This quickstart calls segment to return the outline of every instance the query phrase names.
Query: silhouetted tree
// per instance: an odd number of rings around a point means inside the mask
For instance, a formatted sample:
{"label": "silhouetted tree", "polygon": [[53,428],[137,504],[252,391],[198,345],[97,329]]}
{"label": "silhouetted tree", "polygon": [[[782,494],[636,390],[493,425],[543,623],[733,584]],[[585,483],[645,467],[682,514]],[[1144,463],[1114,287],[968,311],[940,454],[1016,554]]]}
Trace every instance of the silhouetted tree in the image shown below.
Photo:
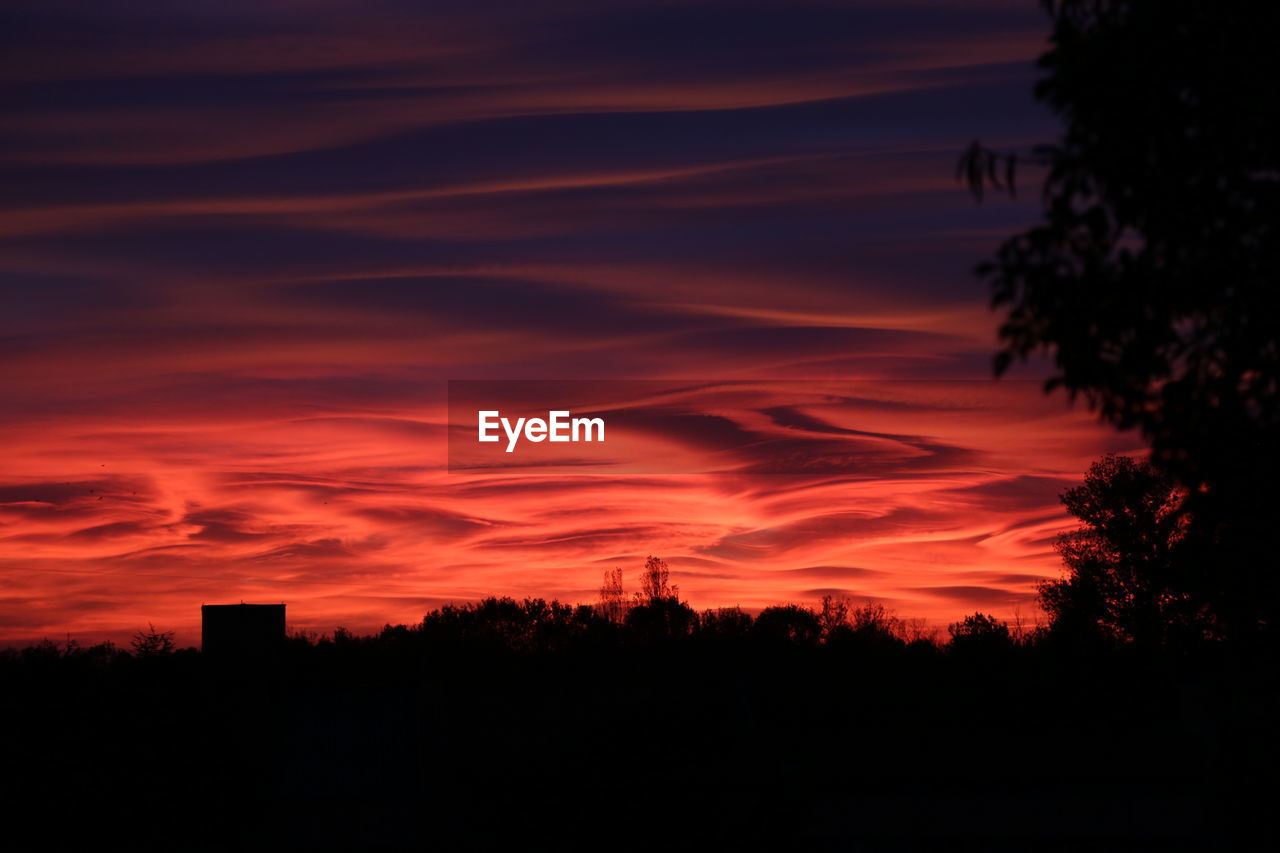
{"label": "silhouetted tree", "polygon": [[700,636],[718,640],[738,641],[749,634],[754,621],[750,615],[738,607],[729,607],[706,610],[699,617],[699,632]]}
{"label": "silhouetted tree", "polygon": [[960,622],[950,624],[947,629],[951,637],[951,646],[954,651],[990,653],[1013,647],[1014,643],[1008,624],[991,615],[978,612],[964,617]]}
{"label": "silhouetted tree", "polygon": [[[1194,593],[1215,610],[1222,631],[1235,636],[1254,634],[1275,622],[1280,584],[1269,555],[1280,454],[1280,358],[1275,291],[1280,265],[1280,105],[1272,89],[1280,64],[1272,35],[1280,29],[1280,6],[1272,3],[1190,0],[1141,3],[1130,0],[1049,0],[1054,46],[1039,62],[1046,72],[1035,93],[1066,121],[1063,139],[1032,156],[1047,165],[1043,223],[1006,241],[980,272],[992,285],[995,305],[1007,307],[996,372],[1039,350],[1051,354],[1057,366],[1048,386],[1063,386],[1121,428],[1139,428],[1151,443],[1154,463],[1184,486],[1189,552],[1206,574]],[[979,192],[983,183],[1010,186],[1014,178],[995,153],[974,145],[962,160],[961,171]]]}
{"label": "silhouetted tree", "polygon": [[637,601],[642,604],[650,604],[662,600],[678,600],[678,586],[669,584],[669,569],[666,561],[651,555],[647,560],[641,576],[641,590],[637,595]]}
{"label": "silhouetted tree", "polygon": [[698,614],[688,605],[674,597],[655,598],[648,603],[635,605],[626,614],[626,625],[633,636],[645,640],[686,637],[695,631],[698,625]]}
{"label": "silhouetted tree", "polygon": [[870,601],[860,606],[856,607],[850,612],[849,623],[853,636],[863,643],[884,644],[903,644],[903,624],[893,611],[878,602]]}
{"label": "silhouetted tree", "polygon": [[605,572],[599,595],[601,615],[613,622],[621,623],[625,617],[626,609],[626,601],[623,583],[623,572],[620,566]]}
{"label": "silhouetted tree", "polygon": [[1091,466],[1082,485],[1065,491],[1061,498],[1068,511],[1082,523],[1077,531],[1060,536],[1057,546],[1068,571],[1064,579],[1042,583],[1041,600],[1059,634],[1102,632],[1105,636],[1147,644],[1161,643],[1171,631],[1207,629],[1209,615],[1200,608],[1185,561],[1179,558],[1185,524],[1178,512],[1181,492],[1172,479],[1145,462],[1110,454]]}
{"label": "silhouetted tree", "polygon": [[159,632],[149,623],[147,630],[135,633],[131,641],[131,646],[135,655],[144,658],[171,654],[175,650],[174,632]]}
{"label": "silhouetted tree", "polygon": [[919,617],[899,620],[898,634],[904,642],[911,646],[930,647],[938,645],[940,630],[926,619]]}
{"label": "silhouetted tree", "polygon": [[833,635],[850,629],[849,617],[850,607],[849,601],[842,597],[836,597],[828,594],[822,597],[820,609],[817,615],[822,637],[825,641],[829,641]]}
{"label": "silhouetted tree", "polygon": [[762,638],[804,646],[817,644],[821,636],[821,628],[818,618],[811,609],[792,604],[765,607],[756,618],[753,627],[753,633]]}
{"label": "silhouetted tree", "polygon": [[678,637],[687,636],[696,629],[698,622],[698,613],[679,599],[678,587],[669,583],[669,569],[666,561],[651,555],[646,561],[641,577],[641,590],[635,594],[634,604],[626,613],[625,624],[634,635],[647,639]]}
{"label": "silhouetted tree", "polygon": [[[521,602],[509,597],[491,596],[478,602],[464,605],[447,605],[426,615],[421,626],[421,633],[431,641],[479,649],[501,650],[529,653],[560,649],[591,630],[594,622],[601,622],[603,617],[595,608],[584,605],[578,607],[538,598],[526,598]],[[395,629],[383,629],[382,641],[403,639]]]}

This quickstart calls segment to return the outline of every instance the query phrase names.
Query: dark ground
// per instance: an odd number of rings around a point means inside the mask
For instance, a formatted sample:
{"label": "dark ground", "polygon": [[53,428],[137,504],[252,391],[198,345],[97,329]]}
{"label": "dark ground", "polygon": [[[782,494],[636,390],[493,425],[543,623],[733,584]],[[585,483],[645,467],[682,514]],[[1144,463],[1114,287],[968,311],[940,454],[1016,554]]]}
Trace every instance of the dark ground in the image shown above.
{"label": "dark ground", "polygon": [[152,656],[33,649],[3,657],[3,757],[9,850],[96,849],[234,850],[517,849],[680,847],[848,850],[1267,850],[1274,833],[1261,785],[1275,776],[1273,667],[1232,663],[1216,653],[1187,657],[1057,648],[1052,643],[949,650],[901,643],[803,645],[749,638],[584,641],[516,651],[476,638],[441,639],[395,629],[378,637],[312,644],[294,639],[276,655],[218,662],[191,650]]}

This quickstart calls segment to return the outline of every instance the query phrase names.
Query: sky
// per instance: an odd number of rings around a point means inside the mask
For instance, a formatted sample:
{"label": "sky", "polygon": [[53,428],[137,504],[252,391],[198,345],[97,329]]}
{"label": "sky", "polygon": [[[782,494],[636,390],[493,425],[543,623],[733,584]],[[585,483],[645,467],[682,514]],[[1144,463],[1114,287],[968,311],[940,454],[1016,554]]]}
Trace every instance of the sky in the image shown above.
{"label": "sky", "polygon": [[[816,602],[824,593],[874,601],[940,626],[976,610],[1034,618],[1036,581],[1059,573],[1053,538],[1073,526],[1056,499],[1100,454],[1138,447],[1038,388],[1036,364],[999,383],[990,380],[998,319],[972,267],[1037,215],[1035,190],[978,205],[953,179],[956,156],[975,136],[1000,149],[1051,141],[1058,126],[1030,94],[1048,28],[1036,2],[437,2],[38,2],[0,11],[4,120],[0,134],[0,644],[64,637],[122,640],[149,623],[197,643],[200,603],[287,602],[291,628],[323,631],[417,621],[428,608],[492,594],[593,602],[604,570],[621,566],[632,590],[647,555],[665,557],[682,594],[695,608]],[[447,461],[449,380],[617,380],[614,408],[646,411],[646,451],[664,470],[452,470]],[[780,474],[770,460],[836,453],[854,463]]]}

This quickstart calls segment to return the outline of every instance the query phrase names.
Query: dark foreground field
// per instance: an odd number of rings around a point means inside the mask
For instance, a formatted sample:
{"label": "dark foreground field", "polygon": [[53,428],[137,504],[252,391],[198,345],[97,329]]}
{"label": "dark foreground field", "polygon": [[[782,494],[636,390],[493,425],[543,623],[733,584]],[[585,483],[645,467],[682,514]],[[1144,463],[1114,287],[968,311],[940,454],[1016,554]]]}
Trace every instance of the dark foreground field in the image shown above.
{"label": "dark foreground field", "polygon": [[6,654],[1,665],[7,849],[287,850],[640,848],[649,846],[799,850],[1265,850],[1274,839],[1264,785],[1275,778],[1274,668],[1209,651],[1188,657],[1038,642],[975,641],[943,647],[848,631],[823,638],[787,631],[679,631],[679,635],[596,624],[577,630],[528,632],[528,626],[389,629],[378,637],[290,642],[247,660],[212,659],[193,650],[143,655],[45,646]]}

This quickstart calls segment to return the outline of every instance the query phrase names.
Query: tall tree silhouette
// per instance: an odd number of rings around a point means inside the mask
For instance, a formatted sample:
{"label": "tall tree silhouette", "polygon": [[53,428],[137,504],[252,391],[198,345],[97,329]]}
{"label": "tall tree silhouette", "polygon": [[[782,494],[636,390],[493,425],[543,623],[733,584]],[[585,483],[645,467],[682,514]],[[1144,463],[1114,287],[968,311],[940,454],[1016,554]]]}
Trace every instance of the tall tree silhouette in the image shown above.
{"label": "tall tree silhouette", "polygon": [[[992,285],[994,304],[1006,308],[996,372],[1035,352],[1048,352],[1057,366],[1048,384],[1082,396],[1104,417],[1122,428],[1139,428],[1151,443],[1154,462],[1186,487],[1184,511],[1193,519],[1187,551],[1206,573],[1198,588],[1228,634],[1246,637],[1275,624],[1278,584],[1266,558],[1272,524],[1280,431],[1277,385],[1280,350],[1274,316],[1280,253],[1280,106],[1270,82],[1280,77],[1280,54],[1271,43],[1280,26],[1280,5],[1232,0],[1167,0],[1158,4],[1113,0],[1052,0],[1044,3],[1053,21],[1052,48],[1039,61],[1046,73],[1035,93],[1066,121],[1061,142],[1039,148],[1033,156],[1047,166],[1042,223],[1007,240],[979,271]],[[1014,179],[998,155],[975,144],[962,160],[961,171],[977,192],[986,183],[1007,189]]]}
{"label": "tall tree silhouette", "polygon": [[1202,633],[1210,629],[1210,615],[1203,612],[1193,576],[1189,573],[1179,551],[1185,540],[1185,520],[1177,511],[1182,495],[1173,480],[1147,463],[1124,456],[1108,455],[1091,466],[1082,485],[1063,492],[1062,503],[1082,523],[1077,531],[1060,536],[1057,546],[1068,570],[1065,578],[1041,584],[1041,601],[1059,633],[1092,634],[1149,645],[1189,632]]}
{"label": "tall tree silhouette", "polygon": [[635,594],[634,606],[626,612],[626,626],[638,635],[649,639],[687,637],[697,626],[697,613],[685,603],[680,601],[678,586],[669,583],[669,567],[665,561],[655,556],[649,556],[641,575],[641,590]]}
{"label": "tall tree silhouette", "polygon": [[605,571],[600,592],[600,613],[612,622],[621,623],[626,615],[626,602],[623,581],[623,571],[620,567]]}
{"label": "tall tree silhouette", "polygon": [[669,567],[665,561],[655,556],[649,556],[647,560],[641,576],[641,590],[637,595],[639,602],[643,604],[653,604],[657,602],[669,600],[678,600],[679,588],[669,583]]}

